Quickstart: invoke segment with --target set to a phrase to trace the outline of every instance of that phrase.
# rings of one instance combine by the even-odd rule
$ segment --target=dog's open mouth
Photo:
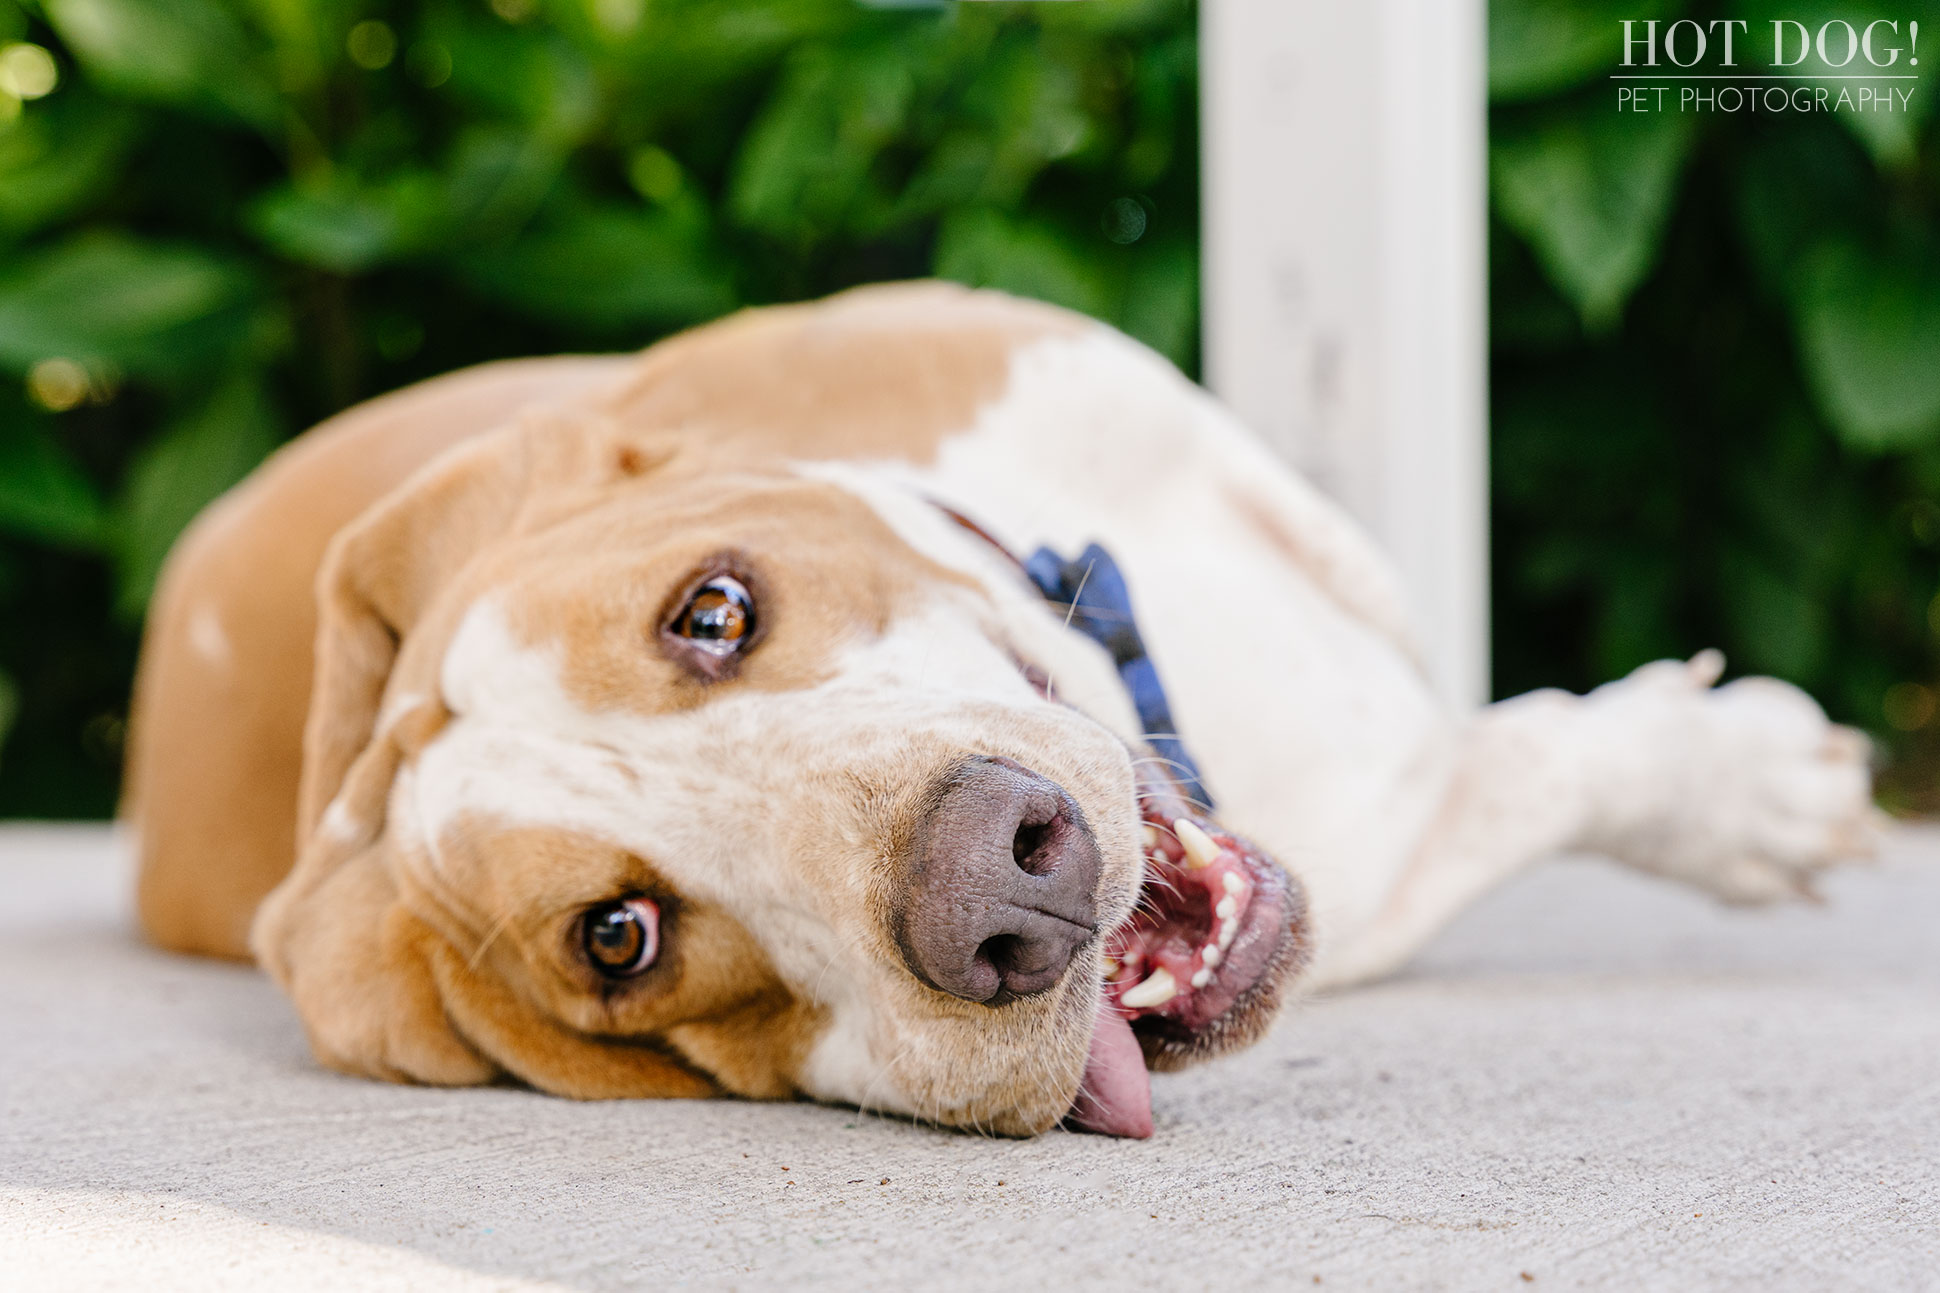
[[[1106,939],[1104,983],[1084,1078],[1068,1120],[1082,1129],[1119,1136],[1146,1137],[1152,1130],[1148,1068],[1169,1069],[1246,1044],[1265,1032],[1277,1010],[1281,987],[1307,959],[1303,898],[1299,888],[1271,857],[1184,800],[1168,780],[1141,786],[1140,801],[1144,827],[1145,872],[1137,911]]]

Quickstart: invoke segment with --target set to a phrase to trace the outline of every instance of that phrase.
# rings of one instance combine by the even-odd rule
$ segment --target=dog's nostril
[[[1005,760],[978,759],[952,770],[910,840],[905,885],[897,906],[895,936],[908,967],[927,985],[966,1000],[995,1005],[1055,988],[1096,925],[1095,888],[1102,864],[1096,841],[1077,803],[1058,784]]]
[[[989,965],[999,972],[1000,976],[1011,967],[1017,956],[1021,940],[1015,935],[997,935],[986,940],[977,947],[975,959]]]
[[[1054,860],[1044,846],[1052,834],[1056,818],[1042,823],[1021,823],[1016,829],[1012,843],[1013,859],[1019,868],[1032,875],[1042,875],[1054,866]]]

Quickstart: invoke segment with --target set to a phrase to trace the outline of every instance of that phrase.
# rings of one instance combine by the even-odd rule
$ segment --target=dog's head
[[[449,1085],[512,1078],[565,1096],[810,1096],[1001,1133],[1034,1134],[1065,1118],[1128,1135],[1150,1130],[1144,1073],[1245,1043],[1264,1027],[1303,948],[1299,891],[1269,860],[1181,802],[1145,754],[1110,659],[995,563],[987,577],[941,562],[854,492],[785,466],[753,470],[698,442],[627,431],[596,419],[499,431],[442,458],[340,535],[322,572],[316,679],[306,740],[299,864],[258,914],[253,945],[294,999],[320,1058],[353,1073]]]

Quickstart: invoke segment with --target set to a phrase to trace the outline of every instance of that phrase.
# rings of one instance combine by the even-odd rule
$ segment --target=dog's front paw
[[[1870,743],[1860,731],[1830,723],[1816,703],[1801,690],[1777,680],[1755,676],[1713,689],[1724,663],[1717,652],[1704,652],[1688,663],[1666,661],[1649,665],[1589,697],[1615,778],[1601,843],[1622,862],[1695,885],[1728,902],[1754,904],[1794,897],[1814,898],[1813,877],[1828,866],[1873,855],[1883,818],[1871,801]]]

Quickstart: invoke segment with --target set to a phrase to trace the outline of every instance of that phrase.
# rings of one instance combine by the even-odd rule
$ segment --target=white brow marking
[[[359,839],[363,833],[363,827],[352,815],[345,801],[344,795],[340,794],[330,802],[320,820],[318,830],[327,838],[336,843],[348,843]]]
[[[218,669],[228,669],[233,661],[233,650],[215,607],[211,604],[205,603],[198,606],[191,615],[188,626],[188,637],[191,646],[204,662]]]

